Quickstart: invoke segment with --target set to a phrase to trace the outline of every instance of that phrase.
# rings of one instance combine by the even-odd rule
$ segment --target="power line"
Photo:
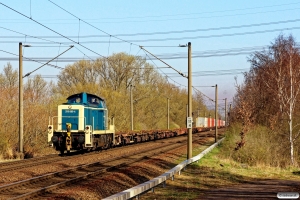
[[[244,73],[244,72],[249,70],[249,68],[244,68],[242,69],[236,69],[222,70],[206,71],[195,71],[192,73],[193,77],[204,76],[211,76],[228,75],[235,74]],[[165,73],[171,77],[181,77],[174,73]],[[211,86],[193,86],[196,87],[213,87]]]
[[[26,37],[31,37],[36,39],[43,40],[53,43],[60,44],[60,45],[60,46],[37,46],[39,47],[64,47],[64,46],[61,46],[61,45],[62,44],[66,45],[67,48],[68,47],[71,45],[67,45],[65,44],[60,42],[57,42],[45,39],[39,36],[40,37],[34,36],[33,36],[22,33],[9,29],[2,27],[0,27],[0,28],[16,33],[23,35]],[[94,59],[93,59],[85,54],[79,49],[75,46],[74,47],[85,56],[89,58],[91,60],[96,60]],[[44,59],[48,60],[51,58],[45,58]],[[64,61],[67,62],[73,62],[71,61]],[[31,42],[31,45],[33,43],[35,42]],[[2,60],[1,57],[0,60]],[[75,60],[77,59],[75,58],[74,58]],[[30,42],[26,42],[29,43],[30,43]],[[14,41],[13,43],[15,43]],[[46,44],[48,44],[47,42]]]
[[[295,10],[299,10],[299,8],[293,8],[291,9],[284,9],[272,11],[265,11],[249,13],[235,14],[222,15],[218,16],[214,16],[202,17],[204,16],[199,17],[187,18],[163,19],[142,21],[143,20],[135,21],[129,21],[111,22],[100,22],[103,23],[117,23],[134,22],[138,23],[145,22],[151,22],[168,21],[175,21],[173,20],[179,21],[195,19],[202,19],[217,18],[232,17],[241,16],[257,14],[264,13],[262,14],[270,13],[279,12]]]
[[[248,68],[243,68],[241,69],[219,70],[211,71],[195,71],[191,74],[193,74],[193,77],[206,76],[215,76],[226,75],[239,74],[249,70]],[[80,58],[59,58],[57,62],[76,62],[82,60],[81,56]],[[23,58],[32,61],[41,63],[46,61],[50,59],[50,57],[38,58],[29,58],[25,57]],[[177,73],[164,72],[164,75],[168,77],[168,78],[175,77],[182,77],[181,75],[177,75]],[[1,57],[0,60],[9,61],[17,61],[19,57],[13,58]],[[19,56],[18,55],[2,50],[0,50],[0,51],[17,56]],[[153,69],[169,68],[171,67],[157,67]],[[95,60],[96,58],[94,59],[87,56],[90,60]],[[65,69],[57,66],[55,66],[55,67],[58,68],[63,69]],[[212,87],[210,86],[204,86],[207,87]],[[53,66],[53,65],[48,64],[48,65]],[[199,86],[195,86],[193,87],[197,87]],[[187,72],[182,72],[185,73]]]
[[[127,21],[111,22],[113,21],[105,22],[93,22],[96,23],[118,23],[131,22],[129,23],[138,22],[138,23],[145,22],[170,21],[177,20],[175,21],[181,20],[200,19],[198,18],[204,19],[213,18],[228,17],[232,17],[248,15],[263,13],[264,14],[268,13],[281,12],[294,10],[298,10],[300,8],[290,8],[288,9],[275,10],[267,11],[254,12],[250,13],[234,14],[221,15],[211,16],[204,17],[206,16],[197,17],[181,18],[166,19],[148,20],[131,21]],[[48,24],[74,24],[73,22],[69,23],[58,22],[52,23],[51,22]],[[212,13],[216,13],[214,12],[206,12],[202,13],[197,13],[199,14]],[[236,9],[236,11],[239,10],[248,10],[246,9]],[[57,19],[54,21],[61,20],[66,20],[64,19]],[[25,23],[21,21],[22,22],[13,22],[16,23]],[[146,17],[139,17],[139,19],[144,18]],[[256,7],[259,8],[265,8],[263,7]],[[44,21],[50,21],[48,20],[41,20]],[[290,4],[284,4],[287,5],[292,5]],[[91,20],[95,20],[95,19],[89,19]],[[219,12],[223,12],[221,11],[216,11]],[[271,7],[273,6],[268,6]],[[226,10],[229,11],[231,10]],[[70,19],[65,19],[68,20]],[[295,4],[297,4],[296,2]],[[255,9],[254,7],[253,9]],[[225,10],[224,12],[226,12]],[[176,16],[175,14],[174,16]],[[112,19],[111,17],[110,19]],[[116,17],[115,19],[117,19]],[[123,17],[122,19],[124,19]]]
[[[203,95],[204,96],[211,101],[215,102],[216,101],[212,99],[203,93],[199,90],[193,86],[191,87],[196,91],[197,91]]]
[[[28,60],[42,64],[45,64],[41,62],[33,59],[22,56],[22,58]],[[0,51],[4,52],[8,54],[14,55],[18,57],[20,56],[18,55],[4,50],[0,50]],[[48,63],[47,65],[48,65],[55,68],[60,69],[64,69],[64,68],[54,65]],[[2,60],[1,57],[0,60]],[[15,59],[18,60],[18,59],[19,58]]]
[[[112,36],[114,37],[118,37],[122,36],[123,37],[138,36],[157,35],[171,34],[186,33],[202,32],[209,31],[224,30],[241,28],[245,28],[270,25],[275,25],[285,23],[299,22],[300,20],[300,19],[290,19],[292,20],[277,21],[262,23],[249,24],[232,26],[216,27],[200,29],[193,29],[187,30],[173,31],[157,32],[143,33],[123,34],[119,34],[111,35],[105,32],[100,29],[100,31],[106,34],[107,35],[83,35],[79,37],[81,38],[94,38],[108,37]],[[20,36],[0,36],[0,38],[20,38]],[[44,36],[42,37],[44,38],[61,38],[58,36]],[[78,38],[78,36],[67,36],[65,37],[74,38]],[[79,17],[74,16],[80,20]],[[41,37],[43,36],[38,36],[36,37]],[[118,38],[116,38],[120,40],[122,39]],[[72,14],[71,14],[71,15],[75,16]]]
[[[215,57],[230,56],[245,55],[249,55],[256,52],[257,51],[253,51],[251,52],[242,52],[223,54],[219,54],[203,55],[195,55],[191,57],[193,58],[200,58]],[[76,62],[82,60],[82,57],[65,57],[57,59],[57,62]],[[160,59],[168,60],[177,59],[186,59],[186,56],[181,56],[183,57],[161,57]],[[2,57],[1,56],[0,60],[15,61],[18,59],[16,58],[12,58],[6,57],[8,58]],[[41,57],[37,58],[33,58],[42,61],[49,59],[49,58],[44,57]],[[86,56],[91,60],[95,60],[98,58],[94,58],[94,59],[84,54]]]
[[[261,46],[259,47],[247,47],[239,48],[227,49],[215,50],[211,50],[200,52],[194,52],[192,56],[193,58],[204,57],[214,57],[223,56],[242,55],[254,53],[259,50],[261,50],[268,47],[269,46]],[[186,53],[177,53],[173,54],[166,54],[156,55],[161,57],[161,59],[179,59],[186,58]],[[74,62],[78,61],[82,59],[82,57],[65,57],[60,59],[56,61],[59,62]],[[51,59],[48,57],[40,57],[38,58],[31,58],[33,59],[41,61],[45,61]],[[2,57],[0,60],[12,61],[16,61],[18,59],[16,58],[8,58]],[[83,53],[81,50],[76,47],[75,48],[79,51],[83,54],[83,55],[87,57],[91,60],[95,60],[98,58],[92,58]],[[242,52],[244,50],[249,50],[251,49],[256,51],[252,51]],[[241,50],[241,52],[233,52],[237,50]],[[299,44],[297,44],[296,48],[299,48]],[[218,54],[219,53],[223,53],[221,52],[226,52],[228,53]],[[210,55],[204,55],[207,54],[210,53]],[[168,57],[162,57],[164,56],[170,56]],[[259,48],[261,49],[256,49]],[[196,55],[199,54],[201,55]],[[179,56],[182,55],[184,56]]]
[[[73,43],[77,44],[90,51],[100,56],[101,57],[106,58],[106,57],[94,51],[89,48],[88,48],[81,44],[76,42],[73,40],[65,36],[50,28],[35,20],[18,11],[0,2],[0,4],[1,4],[11,10],[31,20],[47,29],[63,37],[68,40],[72,41]]]
[[[194,71],[194,73],[201,73],[199,74],[206,73],[213,73],[217,71],[221,73],[227,72],[238,71],[242,71],[249,70],[249,68],[242,68],[240,69],[231,69],[221,70],[207,71]]]
[[[114,43],[114,44],[119,43],[128,42],[126,43],[133,44],[138,46],[140,46],[134,43],[151,42],[158,42],[171,41],[175,41],[199,39],[216,38],[221,37],[225,37],[238,36],[247,35],[258,34],[274,32],[280,31],[291,30],[296,30],[300,29],[300,27],[287,27],[289,28],[284,28],[267,30],[257,31],[253,31],[237,33],[219,34],[203,36],[180,37],[178,38],[171,38],[151,39],[134,40],[108,41],[83,41],[79,43],[75,42],[74,40],[68,39],[74,43],[78,44],[83,47],[99,55],[99,54],[80,44],[88,44],[92,43],[96,44],[97,43],[101,44]],[[1,41],[0,43],[14,43],[17,41]],[[31,42],[30,43],[40,44],[44,44],[46,43],[38,42]],[[103,56],[101,54],[101,58],[105,56]]]
[[[187,87],[177,82],[168,76],[166,74],[166,77],[172,80],[172,81],[180,86]],[[154,65],[157,66],[147,53],[146,52],[146,56],[149,57],[149,58]],[[165,74],[162,70],[158,68],[163,74]],[[141,47],[141,49],[142,49],[142,48]],[[144,50],[144,49],[143,48],[143,50]]]
[[[81,19],[75,15],[65,9],[51,1],[52,0],[47,0],[50,2],[61,9],[69,14],[85,23],[98,30],[104,33],[110,37],[110,38],[112,37],[117,39],[123,42],[124,42],[128,43],[132,45],[132,44],[136,46],[140,46],[136,44],[133,44],[133,43],[122,39],[116,36],[110,34],[89,23],[82,19]],[[110,39],[109,42],[110,44]]]
[[[213,50],[201,51],[194,51],[192,54],[192,58],[216,57],[225,56],[242,55],[246,55],[254,53],[257,51],[260,51],[266,48],[270,47],[266,45],[264,46],[244,47],[240,48],[224,49]],[[187,58],[185,51],[184,53],[163,54],[156,55],[158,56],[162,59],[166,60],[169,59],[178,59]],[[82,57],[63,57],[58,59],[57,58],[57,62],[74,62],[78,61],[82,59]],[[79,51],[85,56],[94,61],[95,59],[96,61],[97,57],[93,58],[92,56],[88,56],[75,46],[75,48]],[[48,57],[40,57],[38,58],[32,58],[41,61],[45,61],[51,59]],[[11,61],[17,60],[17,58],[7,58],[1,57],[0,60],[4,60]],[[298,43],[296,47],[300,48]],[[140,48],[139,51],[141,50]]]
[[[100,19],[109,20],[126,19],[132,19],[139,18],[137,19],[146,18],[156,18],[178,16],[186,16],[203,14],[220,13],[237,11],[252,10],[256,9],[267,8],[283,6],[294,5],[299,4],[299,2],[294,2],[296,3],[280,4],[272,5],[268,6],[250,7],[249,8],[235,9],[221,10],[213,11],[207,12],[209,11],[198,13],[185,13],[179,14],[161,15],[144,16],[132,17],[112,18],[102,18]],[[99,20],[97,19],[85,19],[88,20]],[[45,19],[40,21],[50,21]],[[58,20],[66,20],[64,19],[55,19]],[[10,19],[13,20],[15,19]]]
[[[211,74],[195,75],[193,73],[193,77],[197,77],[212,76],[217,76],[228,75],[243,74],[243,72],[233,72],[231,73],[225,73],[227,74],[223,73],[219,73]],[[174,76],[170,75],[172,76],[168,76],[173,78],[180,77],[178,74],[178,76],[172,75]]]
[[[261,26],[272,25],[285,23],[298,22],[300,21],[300,19],[293,19],[291,20],[280,21],[261,23],[251,24],[245,25],[233,26],[217,27],[201,29],[184,30],[178,31],[172,31],[160,32],[144,33],[126,34],[116,34],[116,36],[143,36],[147,35],[170,34],[185,33],[202,32],[207,31],[224,30],[240,28],[244,28]],[[86,37],[88,37],[87,35]]]
[[[216,57],[228,56],[245,55],[249,55],[254,53],[257,51],[251,51],[247,52],[243,52],[229,53],[220,54],[202,55],[193,55],[192,58],[199,58]],[[83,59],[81,58],[83,57],[63,57],[58,59],[57,58],[57,62],[76,62]],[[184,56],[178,56],[174,57],[161,57],[159,58],[165,60],[180,59],[185,59],[188,57]],[[7,58],[1,57],[0,60],[14,61],[17,59],[15,58]],[[88,56],[78,49],[78,50],[86,56],[91,60],[93,60],[93,61],[97,59],[96,57],[94,58]],[[34,58],[42,61],[49,59],[49,58],[44,57],[40,57],[38,58]]]
[[[159,60],[169,67],[175,71],[180,75],[186,78],[189,78],[181,72],[171,66],[165,62],[154,55],[145,49],[141,46],[139,47],[145,51],[143,52],[147,52],[157,59]]]
[[[30,75],[31,74],[41,68],[49,63],[60,56],[61,55],[68,51],[69,50],[75,46],[70,46],[69,49],[66,50],[58,55],[47,62],[41,66],[34,70],[30,72],[25,75],[24,76],[23,78]]]
[[[212,54],[223,53],[234,52],[251,51],[255,51],[264,49],[270,47],[267,45],[263,46],[245,47],[236,48],[226,49],[221,49],[213,50],[199,51],[195,51],[191,54],[194,55],[201,54],[199,55]],[[175,53],[169,54],[171,53],[165,54],[158,54],[158,56],[179,56],[186,55],[186,53],[185,52],[181,52],[179,53]]]
[[[15,31],[7,28],[1,27],[0,27],[1,29],[8,30],[8,31],[23,35],[26,37],[29,37],[42,40],[47,41],[52,43],[61,44],[61,43],[45,39],[39,36],[33,36],[18,32],[19,31]],[[6,38],[6,36],[1,36],[4,38]],[[19,38],[21,37],[19,36],[14,36]],[[11,37],[10,35],[9,37]]]
[[[211,38],[222,37],[239,36],[244,35],[248,35],[262,33],[266,33],[280,31],[289,30],[300,29],[300,27],[287,27],[289,28],[284,28],[267,30],[257,31],[253,31],[238,33],[220,34],[211,35],[203,36],[184,37],[174,38],[170,38],[152,39],[134,40],[129,40],[126,42],[131,43],[150,42],[167,41],[182,40],[201,39]],[[106,41],[86,41],[83,43],[109,43]],[[119,41],[110,41],[110,43],[122,43]]]
[[[212,74],[214,73],[210,74],[196,75],[193,74],[193,77],[197,77],[212,76],[217,76],[228,75],[243,74],[243,72],[234,72],[230,73],[216,73]],[[177,76],[173,75],[174,76],[168,76],[170,77],[177,78],[175,77],[179,77],[181,76]]]

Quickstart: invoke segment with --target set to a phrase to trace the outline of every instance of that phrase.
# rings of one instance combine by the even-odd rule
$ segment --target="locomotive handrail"
[[[196,156],[182,162],[170,170],[159,176],[153,179],[141,184],[108,197],[107,197],[102,200],[122,200],[129,199],[134,197],[138,197],[142,194],[150,190],[150,189],[154,189],[154,187],[162,183],[163,183],[164,185],[166,180],[172,177],[173,180],[175,174],[178,172],[180,176],[180,174],[181,170],[185,168],[188,165],[192,163],[201,159],[204,155],[208,153],[220,143],[222,142],[224,138],[221,139],[206,149]]]
[[[54,118],[58,118],[56,119],[62,118],[60,119],[65,118],[76,118],[81,119],[79,118],[84,118],[84,124],[86,124],[86,117],[71,116],[60,116],[62,117],[56,116],[52,116],[51,119],[51,125],[53,126],[53,130],[55,125],[56,125],[58,129],[58,126],[62,126],[63,124],[62,123],[58,123],[58,121],[57,119],[57,124],[53,124]],[[59,130],[64,130],[62,128]],[[50,123],[50,118],[49,121]]]

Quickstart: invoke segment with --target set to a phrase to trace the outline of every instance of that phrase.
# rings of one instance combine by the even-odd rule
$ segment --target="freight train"
[[[114,118],[108,118],[108,111],[104,99],[95,95],[83,92],[69,96],[66,103],[58,106],[58,116],[50,117],[49,119],[48,132],[48,144],[52,146],[62,154],[66,151],[77,150],[107,149],[116,146],[118,146],[165,138],[186,134],[188,129],[182,128],[170,130],[134,131],[115,133]],[[205,118],[203,123],[197,123],[198,117],[195,124],[199,126],[193,128],[193,133],[209,130],[215,127],[213,118]],[[224,126],[225,122],[219,119],[218,126],[220,127]],[[205,123],[205,119],[208,123]]]

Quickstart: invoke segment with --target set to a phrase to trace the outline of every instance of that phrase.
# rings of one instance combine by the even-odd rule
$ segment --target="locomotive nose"
[[[51,140],[53,143],[57,143],[58,141],[58,137],[56,136],[52,136]]]

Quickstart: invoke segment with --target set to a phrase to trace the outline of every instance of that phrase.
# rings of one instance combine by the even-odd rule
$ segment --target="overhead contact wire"
[[[193,86],[191,87],[196,91],[200,92],[200,93],[211,101],[215,102],[216,101],[206,95],[202,92]]]
[[[131,42],[124,40],[116,36],[110,34],[106,32],[91,24],[84,20],[80,20],[87,24],[96,29],[106,34],[106,35],[110,35],[109,36],[119,40],[123,42],[130,43],[131,43]],[[50,2],[61,9],[68,13],[74,17],[78,19],[79,19],[78,17],[65,9],[51,1],[52,0],[47,0]],[[140,45],[134,44],[132,44],[138,46]]]
[[[158,58],[158,57],[154,55],[150,52],[145,49],[141,46],[139,47],[144,50],[144,53],[146,51],[147,52],[157,59],[159,60],[172,69],[182,76],[186,78],[189,78],[181,72],[171,66],[162,60]]]
[[[46,64],[39,61],[29,58],[23,56],[21,57],[27,60],[28,60],[42,64]],[[48,62],[47,66],[48,65],[55,68],[60,69],[64,69],[64,68],[50,64]],[[14,55],[19,57],[19,55],[3,50],[0,50],[0,51],[4,52],[8,54]]]
[[[33,38],[42,40],[47,41],[52,43],[61,44],[58,42],[54,42],[56,41],[49,40],[39,37],[29,35],[22,33],[9,29],[2,27],[0,27],[1,28],[15,33],[23,35],[26,37],[27,36]]]
[[[169,76],[165,75],[166,77],[172,80],[172,81],[180,86],[187,87],[177,82],[171,78]],[[145,52],[146,55],[155,66],[157,66],[147,53]],[[156,69],[159,69],[164,75],[165,73],[163,71],[158,68]]]
[[[61,55],[68,51],[70,49],[74,47],[75,46],[69,46],[71,47],[60,54],[50,60],[41,66],[34,70],[30,72],[25,75],[24,76],[23,78],[30,75],[31,74],[41,68],[49,63],[57,58]]]
[[[35,20],[30,18],[24,14],[4,4],[0,2],[0,4],[17,13],[31,20],[47,29],[61,36],[70,41],[72,41],[72,42],[77,44],[77,43],[77,42],[65,36],[50,28]],[[88,50],[100,56],[101,57],[106,58],[106,57],[84,46],[85,45],[78,44],[79,45]]]

